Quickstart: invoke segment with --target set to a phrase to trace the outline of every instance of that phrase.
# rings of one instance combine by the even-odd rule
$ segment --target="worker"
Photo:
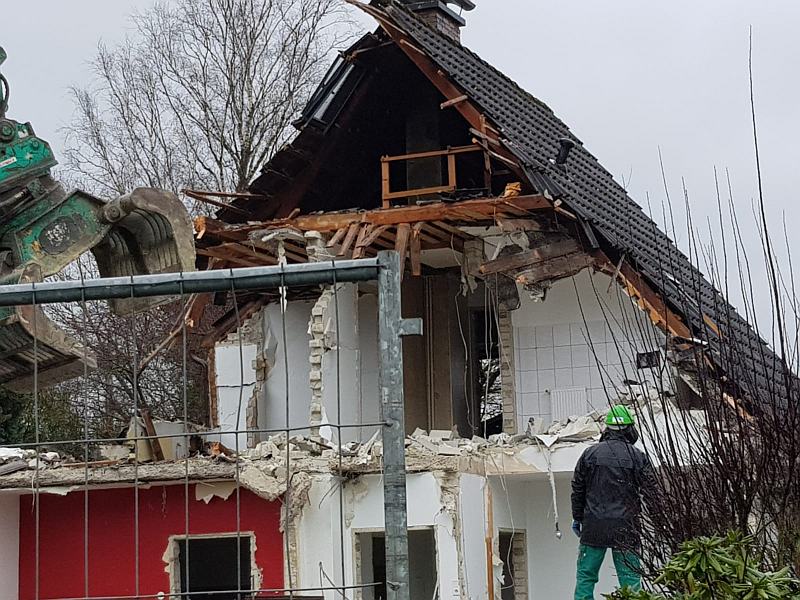
[[[595,587],[607,550],[611,549],[620,586],[637,592],[641,589],[639,524],[643,494],[647,494],[655,483],[653,468],[645,453],[634,446],[638,436],[633,417],[626,405],[613,406],[605,419],[606,427],[599,443],[584,451],[575,468],[572,484],[572,496],[573,530],[580,540],[575,595],[575,600],[593,600]]]

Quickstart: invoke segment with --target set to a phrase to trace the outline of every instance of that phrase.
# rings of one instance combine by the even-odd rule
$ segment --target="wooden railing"
[[[478,152],[485,152],[484,148],[478,145],[452,147],[441,150],[395,156],[385,156],[381,157],[382,177],[382,200],[384,208],[390,208],[392,200],[439,193],[451,193],[457,190],[457,168],[456,157],[462,154]],[[392,191],[391,172],[391,163],[396,162],[423,159],[432,159],[447,156],[447,183],[430,187]]]

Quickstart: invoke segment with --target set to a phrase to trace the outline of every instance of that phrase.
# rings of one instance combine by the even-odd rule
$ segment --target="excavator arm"
[[[30,123],[21,123],[6,117],[10,86],[0,73],[0,285],[41,281],[62,271],[79,257],[89,251],[93,253],[101,276],[129,276],[194,270],[195,258],[192,223],[185,207],[175,194],[151,188],[140,188],[108,202],[79,190],[67,192],[51,175],[50,169],[57,164],[49,143],[37,137]],[[62,382],[96,366],[96,360],[90,351],[63,331],[37,306],[0,308],[0,384],[17,392],[33,389],[35,375],[39,388]],[[148,309],[166,299],[132,299],[110,300],[111,311],[122,315]],[[0,47],[0,66],[7,57]]]

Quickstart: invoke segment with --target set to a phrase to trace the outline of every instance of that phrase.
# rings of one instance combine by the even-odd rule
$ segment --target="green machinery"
[[[141,275],[194,270],[195,258],[192,223],[185,207],[176,195],[162,190],[142,187],[112,201],[105,201],[78,190],[68,192],[51,176],[50,169],[57,164],[49,143],[37,137],[30,123],[21,123],[6,117],[10,90],[7,79],[0,73],[0,285],[34,282],[56,275],[86,252],[92,251],[101,277]],[[16,391],[30,391],[35,383],[41,388],[67,380],[97,365],[93,353],[64,332],[38,306],[0,307],[0,385]],[[131,298],[111,301],[111,309],[118,314],[128,314],[151,307],[160,300]],[[6,52],[0,47],[0,66],[6,60]]]

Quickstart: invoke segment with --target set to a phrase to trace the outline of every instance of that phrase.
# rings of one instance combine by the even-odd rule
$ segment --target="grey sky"
[[[794,0],[677,0],[661,3],[632,0],[567,0],[559,2],[532,0],[476,0],[478,9],[469,14],[463,42],[546,103],[620,181],[630,179],[629,190],[641,204],[648,191],[658,213],[663,196],[657,150],[662,149],[674,203],[680,203],[680,177],[687,179],[695,224],[715,215],[713,166],[730,169],[740,215],[752,253],[758,249],[749,203],[755,192],[747,74],[748,26],[753,25],[756,93],[767,204],[776,228],[785,210],[791,235],[800,223],[800,209],[795,198],[800,171],[795,141],[800,135],[799,69],[800,39],[795,32],[800,19],[800,4]],[[1,41],[10,55],[5,71],[12,84],[11,117],[32,121],[39,134],[52,142],[57,152],[62,148],[60,127],[69,120],[73,111],[66,88],[85,83],[90,76],[88,64],[100,39],[110,44],[125,36],[130,11],[150,6],[153,0],[39,0],[35,3],[3,3],[2,20],[15,26],[5,28]],[[687,237],[679,224],[678,241],[684,248]]]

